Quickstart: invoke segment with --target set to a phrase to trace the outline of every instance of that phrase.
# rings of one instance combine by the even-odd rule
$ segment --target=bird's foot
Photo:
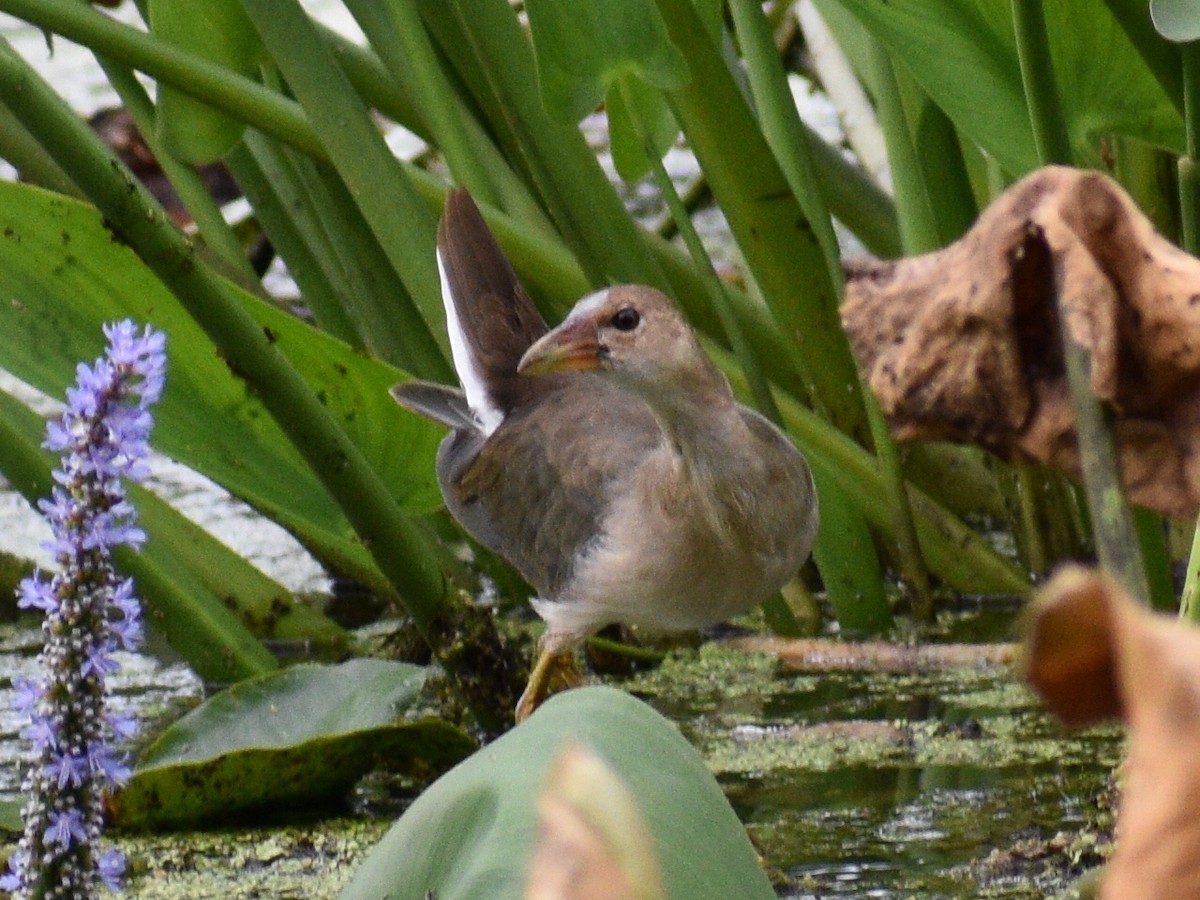
[[[582,685],[584,680],[576,661],[576,655],[573,649],[566,651],[541,650],[534,667],[527,685],[518,702],[515,713],[515,719],[518,724],[526,719],[552,694]]]

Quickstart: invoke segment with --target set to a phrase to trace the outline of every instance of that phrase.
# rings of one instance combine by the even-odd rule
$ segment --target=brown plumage
[[[532,603],[548,625],[534,672],[517,712],[521,719],[540,701],[552,669],[586,637],[613,621],[669,632],[709,625],[746,611],[772,594],[797,571],[811,549],[817,526],[817,500],[807,463],[782,433],[759,414],[737,403],[724,376],[707,357],[670,299],[652,288],[635,285],[614,286],[583,298],[560,326],[550,331],[520,286],[468,194],[451,193],[440,230],[438,255],[455,363],[465,391],[412,381],[392,389],[398,403],[454,428],[438,450],[437,474],[450,512],[477,540],[511,561],[540,594]]]

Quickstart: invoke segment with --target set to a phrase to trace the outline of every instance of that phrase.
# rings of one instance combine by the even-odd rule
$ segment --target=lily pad
[[[476,747],[473,739],[449,723],[433,718],[403,722],[404,713],[417,702],[427,670],[409,664],[369,659],[356,659],[334,666],[306,664],[239,683],[201,705],[168,728],[144,755],[127,786],[114,799],[115,819],[121,826],[135,828],[208,824],[267,807],[301,808],[338,795],[364,774],[377,767],[423,776],[432,775],[465,757]]]

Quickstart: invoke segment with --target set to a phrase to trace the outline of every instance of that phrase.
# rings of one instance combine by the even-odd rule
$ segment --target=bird
[[[819,520],[817,496],[808,463],[783,432],[766,418],[737,401],[725,376],[706,354],[671,298],[650,286],[627,284],[605,287],[582,298],[557,327],[550,329],[520,283],[469,193],[462,187],[449,192],[437,237],[437,258],[451,351],[460,387],[410,379],[390,389],[399,405],[451,429],[438,448],[435,471],[448,511],[474,539],[509,561],[538,593],[530,602],[546,625],[526,689],[515,710],[518,723],[530,715],[559,681],[569,687],[581,680],[573,663],[576,649],[598,630],[615,622],[662,634],[711,626],[752,609],[795,576],[813,548]]]

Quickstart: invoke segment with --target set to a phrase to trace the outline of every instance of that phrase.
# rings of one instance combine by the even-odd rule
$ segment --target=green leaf
[[[409,664],[371,659],[354,659],[338,666],[302,665],[238,684],[209,700],[169,727],[143,756],[127,786],[114,798],[115,820],[123,827],[181,826],[223,820],[255,808],[322,802],[347,789],[358,777],[379,766],[423,776],[442,769],[469,754],[476,744],[470,737],[445,721],[429,718],[403,722],[405,712],[417,705],[427,670]]]
[[[667,101],[661,92],[640,79],[626,76],[626,90],[613,89],[609,91],[606,103],[608,117],[610,146],[615,168],[622,179],[627,182],[637,181],[649,171],[648,149],[639,139],[625,97],[629,96],[634,99],[632,115],[649,134],[652,151],[660,159],[671,146],[680,130]]]
[[[536,55],[538,79],[545,107],[552,117],[571,125],[593,111],[618,79],[631,74],[658,88],[668,90],[679,88],[688,80],[688,69],[677,48],[672,44],[660,14],[650,0],[590,0],[585,4],[574,0],[529,0],[526,5]]]
[[[865,0],[837,0],[902,62],[932,100],[939,105],[961,130],[997,160],[1011,176],[1020,176],[1038,165],[1017,59],[1009,0],[982,0],[970,4],[951,0],[893,0],[887,4]],[[1076,158],[1086,164],[1099,164],[1101,138],[1113,132],[1131,134],[1161,146],[1183,148],[1183,120],[1106,6],[1089,0],[1064,0],[1046,5],[1045,12],[1056,77]]]
[[[0,342],[0,365],[52,396],[59,396],[73,380],[75,361],[95,359],[100,349],[100,324],[127,316],[152,323],[168,334],[169,367],[167,390],[158,408],[153,442],[158,449],[205,474],[296,533],[315,552],[385,592],[388,587],[335,503],[244,382],[224,364],[212,343],[179,303],[128,249],[113,239],[94,208],[27,186],[5,183],[0,184],[0,287],[7,301],[0,305],[0,327],[10,339]],[[405,374],[368,358],[289,315],[239,290],[236,295],[346,429],[406,510],[415,514],[432,511],[441,504],[432,469],[440,430],[398,409],[386,391]]]
[[[1150,14],[1156,31],[1167,40],[1178,43],[1185,43],[1200,39],[1200,0],[1150,0]]]
[[[171,45],[218,63],[239,74],[252,78],[262,50],[258,37],[238,0],[206,0],[202,7],[188,0],[149,0],[149,22],[152,33]],[[181,161],[193,164],[211,162],[224,156],[241,137],[246,125],[181,90],[160,82],[158,88],[156,127],[160,138],[173,155]]]
[[[569,741],[579,743],[606,762],[632,792],[655,839],[667,896],[692,900],[775,897],[744,830],[701,758],[672,724],[643,703],[614,688],[594,687],[570,690],[551,699],[525,722],[439,779],[406,812],[375,849],[341,895],[342,900],[435,896],[440,900],[521,896],[537,830],[536,801],[549,767]]]

